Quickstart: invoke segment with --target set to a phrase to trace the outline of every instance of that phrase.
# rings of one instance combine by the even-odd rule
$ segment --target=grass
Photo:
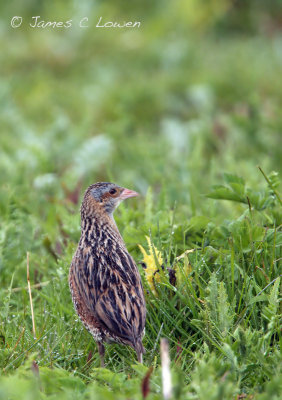
[[[98,3],[90,9],[78,10],[73,2],[58,2],[55,9],[47,9],[31,1],[24,11],[1,5],[1,53],[0,222],[0,399],[142,399],[141,385],[151,365],[149,399],[162,399],[159,339],[165,337],[169,339],[174,399],[280,399],[282,394],[281,381],[281,197],[280,193],[281,157],[281,39],[278,34],[267,35],[253,28],[241,34],[223,27],[225,8],[221,2],[208,17],[200,6],[187,23],[184,17],[188,6],[179,0],[174,10],[157,2],[146,10],[135,4],[125,9],[121,2],[111,2],[110,8]],[[120,205],[115,218],[129,250],[139,265],[143,280],[148,312],[144,344],[146,351],[144,365],[137,365],[132,349],[116,345],[106,347],[106,369],[100,369],[96,345],[74,313],[67,281],[68,269],[80,235],[79,206],[84,190],[91,182],[108,180],[139,191],[143,196]],[[138,14],[145,22],[142,30],[128,32],[98,31],[93,27],[84,31],[30,31],[27,26],[12,31],[8,22],[11,15],[45,15],[45,19],[86,13],[94,20],[99,15],[133,18]],[[27,277],[27,252],[36,332],[34,336]],[[148,236],[153,246],[145,270],[140,244],[149,255]],[[240,23],[242,15],[234,19]]]

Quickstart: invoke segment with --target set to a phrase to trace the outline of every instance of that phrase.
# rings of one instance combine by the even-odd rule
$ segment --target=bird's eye
[[[114,195],[117,191],[117,190],[113,188],[114,189],[112,189],[108,192],[112,195]]]

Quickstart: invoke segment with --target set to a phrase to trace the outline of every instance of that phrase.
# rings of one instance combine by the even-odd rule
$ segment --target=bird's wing
[[[105,251],[98,254],[91,251],[91,247],[85,247],[83,250],[79,249],[73,260],[70,277],[70,282],[77,309],[81,310],[80,314],[86,312],[88,322],[92,319],[99,326],[104,327],[111,335],[120,337],[133,344],[137,338],[141,338],[145,325],[146,309],[141,280],[138,269],[134,261],[127,251],[125,247],[117,246],[113,252]]]
[[[113,336],[117,336],[125,339],[134,344],[137,338],[141,337],[143,332],[145,323],[146,311],[142,285],[138,269],[132,258],[128,253],[127,250],[120,247],[115,250],[114,257],[111,255],[101,255],[97,277],[95,280],[95,291],[96,295],[95,308],[95,313],[100,322]]]

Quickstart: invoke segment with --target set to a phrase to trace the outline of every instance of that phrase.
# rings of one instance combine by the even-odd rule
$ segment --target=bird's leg
[[[138,360],[139,363],[143,364],[143,355],[142,351],[138,351],[140,352],[137,352],[137,356]]]
[[[145,351],[145,350],[142,344],[142,340],[140,338],[137,342],[137,343],[134,344],[133,348],[135,349],[137,356],[138,362],[142,364],[143,364],[143,354]]]
[[[104,347],[103,343],[99,342],[97,343],[98,345],[98,350],[100,358],[101,367],[104,368],[105,364],[104,363],[105,347]]]

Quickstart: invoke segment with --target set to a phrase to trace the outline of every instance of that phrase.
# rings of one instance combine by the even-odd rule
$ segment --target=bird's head
[[[128,198],[138,196],[137,192],[119,186],[113,183],[105,182],[99,182],[90,186],[86,191],[83,202],[82,206],[87,204],[87,208],[90,208],[97,211],[99,210],[104,211],[111,216],[116,208],[120,203],[122,201]]]

